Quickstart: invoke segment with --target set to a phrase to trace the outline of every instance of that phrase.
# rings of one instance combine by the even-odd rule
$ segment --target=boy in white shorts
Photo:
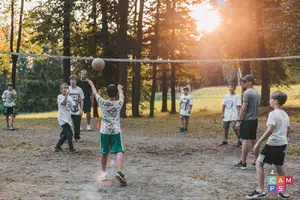
[[[192,95],[189,94],[189,89],[188,87],[184,87],[183,89],[184,93],[181,95],[180,100],[180,115],[181,125],[180,132],[187,132],[188,128],[189,119],[193,105],[193,102]]]

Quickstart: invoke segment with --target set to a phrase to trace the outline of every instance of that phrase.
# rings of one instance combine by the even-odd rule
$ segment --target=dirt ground
[[[99,130],[82,131],[82,141],[73,143],[79,152],[75,154],[68,153],[66,143],[64,146],[65,152],[54,153],[54,146],[59,137],[59,129],[56,119],[36,120],[17,120],[18,131],[0,131],[0,200],[15,199],[23,200],[46,199],[80,199],[85,200],[114,199],[185,199],[206,200],[229,199],[244,199],[245,195],[254,190],[256,186],[255,168],[250,165],[248,170],[239,170],[232,166],[239,161],[241,148],[232,147],[235,141],[234,134],[230,135],[230,145],[223,147],[217,146],[222,140],[222,130],[218,118],[201,117],[192,119],[189,134],[178,134],[178,117],[172,116],[170,117],[150,119],[146,118],[138,119],[126,119],[122,121],[124,143],[126,152],[125,173],[128,183],[128,187],[121,187],[117,180],[113,179],[112,185],[106,185],[97,181],[100,171],[99,148]],[[287,174],[294,177],[294,185],[287,188],[292,200],[300,200],[299,176],[300,156],[291,153],[286,156],[285,169]],[[110,159],[109,175],[113,176],[116,171],[116,167]],[[294,144],[299,145],[298,136],[291,139]],[[275,195],[269,193],[267,199],[278,199]],[[259,133],[262,133],[264,121],[261,121]],[[265,166],[266,172],[271,170],[272,166]],[[250,153],[249,162],[253,161],[253,154]]]

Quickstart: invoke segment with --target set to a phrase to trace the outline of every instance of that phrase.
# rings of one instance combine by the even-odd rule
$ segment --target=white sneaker
[[[91,131],[91,125],[87,125],[87,131]]]
[[[104,181],[108,179],[108,176],[106,172],[102,172],[99,179],[100,181]]]
[[[80,125],[80,131],[83,131],[83,129]]]

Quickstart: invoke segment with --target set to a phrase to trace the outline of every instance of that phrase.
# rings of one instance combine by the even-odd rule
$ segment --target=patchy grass
[[[204,113],[209,115],[221,112],[221,103],[224,95],[228,93],[228,88],[223,86],[221,87],[212,87],[204,88],[197,90],[193,91],[192,93],[194,100],[193,112],[199,112]],[[288,100],[285,106],[288,107],[300,107],[300,103],[299,99],[300,95],[300,85],[293,85],[288,88],[278,87],[274,87],[270,90],[273,92],[279,90],[286,92],[288,96]],[[40,118],[38,119],[57,118],[57,111],[52,111],[54,112],[38,113],[24,114],[20,114],[16,117],[27,119]],[[160,99],[155,102],[155,117],[165,117],[169,115],[169,112],[163,113],[160,112],[162,104]],[[143,116],[149,116],[149,108],[145,108],[147,109],[141,110]],[[177,112],[179,109],[179,103],[178,101],[180,94],[177,94],[177,102],[176,100]],[[241,95],[241,87],[237,87],[236,93]],[[168,100],[168,108],[171,109],[171,102],[172,101]],[[131,110],[127,110],[127,115],[131,117]],[[255,88],[259,91],[262,89],[259,85]],[[161,96],[161,93],[157,93],[157,96]],[[128,109],[132,106],[128,104]],[[98,110],[100,114],[101,115],[100,109]],[[82,116],[85,118],[85,115]]]

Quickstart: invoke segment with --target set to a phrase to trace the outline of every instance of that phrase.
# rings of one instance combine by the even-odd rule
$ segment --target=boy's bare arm
[[[247,108],[248,106],[248,102],[244,102],[243,105],[240,110],[238,119],[241,120],[243,119],[246,113]]]
[[[257,144],[260,144],[268,138],[273,132],[275,128],[275,126],[273,125],[268,125],[268,127],[266,131],[263,135],[257,142]]]
[[[118,89],[119,96],[119,100],[122,101],[124,101],[123,86],[122,85],[118,85],[117,89]]]
[[[290,126],[289,128],[288,126],[287,132],[287,136],[288,138],[291,132]]]
[[[225,105],[222,105],[222,119],[224,119],[225,109]]]
[[[92,94],[96,96],[98,93],[92,81],[88,79],[87,80],[87,81],[91,87],[92,91]]]

